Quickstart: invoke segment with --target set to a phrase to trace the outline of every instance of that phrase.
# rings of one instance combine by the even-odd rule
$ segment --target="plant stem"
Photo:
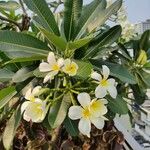
[[[2,16],[0,16],[0,20],[5,21],[11,23],[15,25],[20,29],[21,28],[19,23],[16,22],[10,19],[6,18]]]

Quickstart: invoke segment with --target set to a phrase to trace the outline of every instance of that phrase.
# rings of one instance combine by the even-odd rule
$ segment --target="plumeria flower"
[[[35,89],[34,87],[32,91],[32,88],[29,88],[26,93],[25,95],[25,99],[30,101],[33,102],[35,101],[35,98],[38,94],[42,87],[40,86],[36,86]]]
[[[21,108],[21,112],[23,115],[23,119],[29,122],[30,121],[37,123],[41,122],[43,121],[45,117],[47,112],[46,101],[42,101],[41,99],[35,97],[35,93],[36,95],[38,91],[39,91],[40,87],[39,85],[38,87],[36,87],[32,90],[30,89],[26,92],[25,97],[28,101],[26,101],[22,104]]]
[[[80,93],[77,98],[81,106],[70,106],[68,114],[70,119],[75,120],[80,119],[78,127],[80,132],[85,135],[89,137],[90,137],[91,125],[91,123],[94,124],[95,127],[99,129],[102,129],[104,126],[104,120],[108,120],[103,116],[107,113],[107,107],[104,105],[108,103],[107,102],[105,99],[101,99],[101,100],[94,99],[91,101],[90,95],[87,93]]]
[[[108,79],[110,72],[109,68],[105,65],[103,65],[102,68],[102,76],[98,73],[97,72],[93,72],[91,75],[91,78],[96,80],[99,85],[97,86],[95,90],[95,94],[97,98],[102,98],[106,96],[108,91],[108,93],[109,93],[112,98],[116,98],[117,94],[117,88],[116,90],[115,80],[111,78],[109,79]]]
[[[64,61],[64,65],[62,69],[64,73],[65,72],[67,74],[69,74],[69,76],[73,76],[76,75],[78,69],[78,65],[74,62],[69,59],[67,59]]]
[[[45,83],[50,80],[54,79],[54,76],[58,74],[58,73],[61,69],[61,66],[62,68],[64,62],[63,58],[61,58],[56,61],[56,60],[55,56],[53,52],[50,52],[47,59],[47,62],[42,62],[39,67],[40,72],[46,72],[48,73],[45,77],[43,82]]]

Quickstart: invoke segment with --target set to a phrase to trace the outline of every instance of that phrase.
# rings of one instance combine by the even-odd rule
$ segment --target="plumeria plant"
[[[122,4],[122,0],[117,0],[108,6],[106,0],[94,0],[90,3],[84,6],[82,0],[66,0],[47,4],[45,0],[24,0],[19,2],[24,11],[27,15],[26,7],[32,11],[33,15],[30,21],[30,27],[29,31],[23,30],[16,32],[5,30],[0,30],[0,81],[2,85],[0,92],[0,105],[1,119],[0,124],[3,134],[0,134],[1,144],[5,149],[54,149],[79,148],[88,149],[88,148],[112,150],[114,145],[121,145],[124,139],[121,133],[115,127],[113,120],[117,114],[131,114],[128,106],[144,102],[145,93],[143,86],[140,82],[148,77],[149,59],[148,54],[150,33],[148,30],[138,41],[130,41],[124,44],[120,43],[120,38],[122,34],[122,29],[120,25],[116,25],[113,27],[106,28],[105,22],[113,15],[120,11]],[[63,5],[64,9],[60,12],[56,13],[59,5]],[[142,89],[143,97],[137,98],[138,93]],[[144,71],[144,76],[140,76],[140,70]],[[134,97],[128,96],[131,90]],[[127,50],[132,49],[134,56]],[[144,88],[146,90],[148,86],[144,84]]]

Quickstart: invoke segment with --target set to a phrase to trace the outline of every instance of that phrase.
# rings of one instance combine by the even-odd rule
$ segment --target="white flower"
[[[28,89],[25,95],[25,99],[30,101],[33,102],[35,101],[35,96],[37,96],[41,88],[41,86],[36,86],[33,90],[30,88]]]
[[[65,71],[65,73],[70,75],[68,76],[72,76],[76,75],[78,69],[78,65],[74,62],[69,59],[66,59],[64,62],[64,67],[62,69],[64,73]]]
[[[94,99],[91,101],[90,95],[87,93],[80,93],[77,98],[81,106],[70,106],[68,114],[70,119],[75,120],[80,119],[78,127],[80,132],[83,134],[88,136],[89,137],[90,137],[91,125],[91,123],[95,125],[98,129],[102,129],[104,126],[104,120],[108,120],[103,116],[107,113],[107,109],[105,105],[108,102],[104,99],[99,100],[95,99]]]
[[[135,35],[136,37],[135,30],[135,26],[128,21],[126,9],[124,6],[123,4],[119,11],[117,15],[117,22],[121,25],[122,29],[122,34],[121,38],[125,40],[125,42],[127,42],[131,40]]]
[[[48,73],[45,77],[43,82],[45,83],[49,80],[52,80],[53,79],[55,75],[57,75],[63,65],[64,60],[61,58],[56,61],[56,60],[55,56],[53,52],[50,52],[47,59],[47,62],[42,62],[39,67],[39,70],[42,72],[46,72]]]
[[[109,79],[108,79],[110,72],[109,68],[107,66],[103,65],[102,68],[102,76],[98,73],[97,72],[93,72],[91,75],[91,78],[95,79],[99,85],[97,87],[95,90],[95,94],[97,98],[102,98],[106,96],[107,92],[109,93],[112,98],[116,98],[117,94],[117,88],[116,90],[115,80],[111,78]]]
[[[23,119],[29,122],[31,120],[33,122],[38,123],[43,121],[45,117],[47,112],[46,103],[47,102],[40,100],[42,99],[35,98],[35,101],[34,102],[28,101],[24,102],[21,107],[21,113],[23,113]]]
[[[41,87],[39,86],[36,87],[32,90],[30,89],[26,92],[25,97],[28,101],[26,101],[22,104],[21,108],[21,112],[23,115],[23,119],[29,122],[31,120],[33,122],[34,122],[38,123],[43,121],[46,115],[47,111],[46,105],[46,101],[42,101],[41,99],[35,97]]]

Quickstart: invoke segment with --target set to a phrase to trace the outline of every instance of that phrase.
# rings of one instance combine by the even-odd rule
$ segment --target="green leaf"
[[[46,58],[46,56],[42,56],[38,55],[40,56],[36,55],[38,56],[34,55],[36,56],[32,55],[34,56],[28,57],[16,58],[9,61],[4,64],[7,64],[19,62],[29,62],[33,61],[42,60]]]
[[[92,42],[91,40],[90,46],[91,47],[87,50],[85,55],[83,59],[91,58],[95,56],[99,51],[100,54],[100,51],[103,51],[99,49],[104,46],[106,47],[112,44],[113,43],[120,37],[121,33],[122,30],[120,25],[117,25],[111,28],[107,31],[102,34],[101,33],[96,37],[95,38]]]
[[[3,144],[5,148],[5,149],[10,150],[8,149],[12,148],[13,140],[14,137],[17,129],[20,123],[21,119],[21,113],[20,109],[17,109],[13,114],[9,120],[8,121],[6,125],[6,127],[4,131],[3,138]]]
[[[126,102],[122,97],[118,95],[116,99],[112,99],[111,97],[107,97],[108,103],[108,108],[114,113],[121,114],[119,115],[127,114],[129,110],[128,109],[127,103]]]
[[[57,101],[50,109],[48,116],[49,123],[52,128],[56,128],[56,127],[60,126],[66,117],[68,110],[69,106],[70,108],[71,102],[70,97],[70,93],[68,93],[64,95],[62,100]]]
[[[72,36],[74,32],[75,24],[78,19],[78,18],[80,15],[81,10],[83,1],[81,0],[65,0],[64,3],[64,18],[63,22],[64,28],[64,33],[66,37],[66,38],[68,42],[71,38],[72,40]]]
[[[48,74],[44,72],[40,72],[39,69],[39,68],[35,69],[33,72],[34,76],[36,76],[38,78],[43,78]]]
[[[118,0],[116,1],[110,6],[106,9],[104,10],[100,10],[102,11],[98,12],[94,20],[89,24],[88,28],[89,32],[93,31],[94,29],[104,24],[107,20],[108,19],[114,14],[117,12],[118,12],[118,11],[122,5],[122,0]]]
[[[100,60],[95,60],[93,59],[89,61],[98,69],[99,69],[103,66],[101,65],[105,65],[109,67],[111,73],[110,74],[115,77],[119,79],[125,83],[136,84],[136,82],[135,78],[128,70],[128,69],[123,66],[119,64],[111,63],[107,62],[103,62]]]
[[[85,79],[89,77],[90,77],[90,75],[92,71],[93,67],[91,63],[89,62],[87,62],[76,60],[75,61],[77,64],[79,68],[78,69],[76,76],[81,78]]]
[[[47,56],[49,49],[46,44],[39,40],[29,35],[23,34],[24,33],[19,33],[11,31],[0,31],[0,50],[7,54],[9,57],[13,59],[16,58],[31,57],[36,55],[39,56]]]
[[[0,69],[0,82],[3,82],[11,80],[14,74],[15,73],[11,71],[6,68],[2,68],[4,69]]]
[[[16,1],[12,1],[4,2],[6,1],[1,1],[0,4],[0,9],[5,9],[3,10],[11,11],[16,10],[20,8],[20,6]]]
[[[66,129],[70,136],[78,136],[79,133],[78,126],[77,122],[72,120],[68,117],[66,117],[66,119],[64,121],[64,125]]]
[[[147,52],[150,47],[150,30],[145,31],[142,35],[142,36],[140,40],[140,49],[142,50],[146,50]]]
[[[45,0],[24,0],[24,2],[30,10],[32,10],[36,15],[37,13],[38,19],[38,21],[39,19],[41,24],[42,22],[42,26],[47,30],[50,32],[52,32],[56,34],[57,35],[59,35],[59,30],[54,17],[53,14],[47,4]]]
[[[34,76],[33,73],[32,69],[28,67],[24,67],[26,68],[22,68],[15,73],[12,79],[12,81],[16,83],[25,81],[27,79]]]
[[[75,50],[80,48],[84,46],[89,43],[92,39],[91,37],[88,37],[81,39],[73,41],[74,42],[68,42],[68,46],[67,44],[69,50]]]
[[[134,84],[136,85],[130,85],[131,88],[134,96],[134,101],[139,105],[143,104],[146,99],[146,93],[145,93],[143,88],[140,88],[138,84]]]
[[[5,89],[0,90],[0,109],[4,107],[13,97],[17,92],[16,91],[14,86],[10,86],[12,87],[3,88]]]
[[[96,16],[100,14],[101,10],[105,8],[106,6],[106,1],[104,0],[95,0],[92,2],[84,8],[80,18],[78,22],[78,25],[75,32],[75,38],[78,39],[82,36],[91,22],[93,22],[93,21],[96,17]]]
[[[46,31],[45,29],[39,28],[41,32],[42,32],[49,42],[55,46],[60,50],[63,50],[63,52],[66,48],[67,43],[66,42],[63,38],[56,35],[52,33]]]

